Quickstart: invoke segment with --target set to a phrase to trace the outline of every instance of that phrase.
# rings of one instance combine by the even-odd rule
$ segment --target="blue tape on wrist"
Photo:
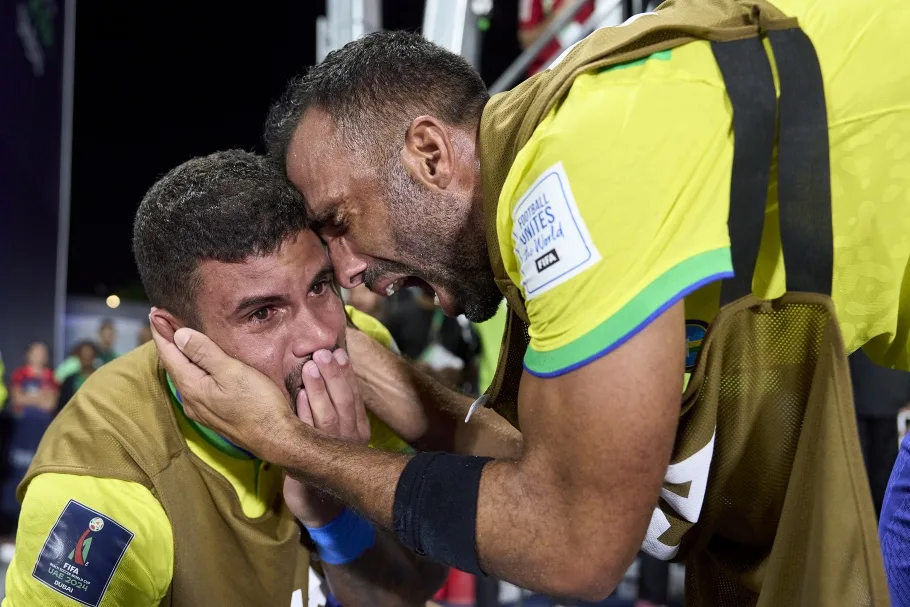
[[[346,507],[339,516],[331,522],[323,527],[313,528],[307,527],[310,536],[317,547],[320,558],[323,562],[333,565],[342,565],[350,562],[360,557],[363,553],[374,545],[375,539],[375,529],[371,523]]]

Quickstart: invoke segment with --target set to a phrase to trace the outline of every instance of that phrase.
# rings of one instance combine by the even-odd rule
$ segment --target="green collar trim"
[[[253,460],[257,459],[254,455],[232,443],[232,442],[204,426],[186,416],[180,396],[169,375],[166,373],[166,380],[168,385],[170,400],[174,406],[192,428],[208,443],[214,447],[219,451],[231,457],[239,459]]]

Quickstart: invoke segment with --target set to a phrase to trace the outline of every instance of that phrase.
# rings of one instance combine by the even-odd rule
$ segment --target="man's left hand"
[[[153,337],[162,363],[179,390],[184,410],[190,418],[215,431],[267,461],[276,461],[269,455],[300,422],[289,405],[288,399],[268,377],[249,366],[227,355],[213,342],[203,334],[188,328],[181,328],[172,334],[172,341],[165,338],[170,329],[153,314],[150,318]]]

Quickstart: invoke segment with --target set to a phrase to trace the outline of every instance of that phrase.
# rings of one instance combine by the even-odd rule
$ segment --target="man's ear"
[[[445,125],[433,116],[421,116],[414,119],[405,135],[405,144],[401,151],[401,159],[406,170],[415,181],[437,189],[444,189],[449,186],[454,177],[456,160],[454,148]]]
[[[151,323],[153,323],[156,331],[169,342],[173,342],[174,334],[177,329],[185,327],[186,325],[165,309],[159,308],[153,308],[149,318]]]

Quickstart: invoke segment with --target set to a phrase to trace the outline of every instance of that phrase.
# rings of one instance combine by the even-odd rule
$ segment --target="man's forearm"
[[[367,406],[398,434],[422,450],[440,451],[505,458],[518,458],[522,448],[521,434],[504,419],[491,410],[482,408],[474,413],[468,423],[463,422],[474,399],[447,388],[411,363],[393,354],[366,337],[348,339],[354,366]]]
[[[389,532],[377,531],[375,545],[353,562],[343,565],[322,564],[334,597],[343,605],[369,605],[379,607],[400,607],[423,606],[433,595],[443,582],[447,571],[445,567],[418,556],[403,546]]]
[[[620,579],[629,563],[624,546],[629,543],[627,536],[638,531],[618,527],[599,530],[598,536],[613,537],[620,556],[605,562],[599,555],[591,555],[583,568],[578,567],[577,546],[591,544],[589,528],[583,521],[603,522],[592,516],[592,505],[583,491],[563,483],[559,478],[535,474],[526,463],[498,459],[484,468],[477,508],[477,552],[482,566],[487,573],[530,589],[553,594],[571,594],[577,581],[572,575],[582,569],[590,572],[589,563],[596,557],[596,566],[605,586],[611,586]],[[332,494],[390,532],[394,532],[394,499],[399,478],[411,456],[382,452],[328,438],[301,424],[287,440],[280,452],[267,455],[295,476]],[[641,537],[635,537],[631,542],[640,543]]]

